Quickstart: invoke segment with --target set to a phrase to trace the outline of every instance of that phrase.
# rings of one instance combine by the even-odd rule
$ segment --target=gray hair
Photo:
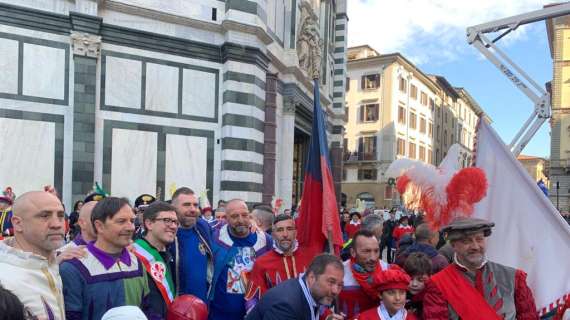
[[[365,217],[362,222],[361,228],[364,229],[369,230],[373,230],[376,226],[380,224],[381,225],[383,224],[383,220],[381,216],[376,214],[370,214]]]

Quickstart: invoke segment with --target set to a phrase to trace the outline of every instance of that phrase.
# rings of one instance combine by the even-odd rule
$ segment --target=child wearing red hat
[[[411,279],[405,272],[398,268],[394,268],[382,272],[373,278],[373,284],[377,289],[382,303],[376,308],[370,309],[365,311],[356,317],[355,320],[417,320],[414,314],[409,312],[405,309],[406,299],[406,295]]]

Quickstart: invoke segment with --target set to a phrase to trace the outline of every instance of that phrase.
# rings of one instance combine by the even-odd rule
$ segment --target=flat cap
[[[448,235],[445,237],[449,240],[457,240],[481,231],[483,232],[485,237],[491,236],[491,230],[495,224],[487,220],[476,218],[458,217],[449,224],[441,229],[441,231]]]

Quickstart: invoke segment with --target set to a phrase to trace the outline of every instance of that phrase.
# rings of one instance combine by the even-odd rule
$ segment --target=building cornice
[[[349,60],[347,63],[347,69],[359,67],[365,67],[371,65],[388,65],[393,63],[397,63],[403,66],[407,71],[412,72],[414,76],[420,80],[432,90],[435,92],[439,92],[439,86],[422,71],[400,53],[392,53],[388,54],[382,54],[378,56],[359,59]]]

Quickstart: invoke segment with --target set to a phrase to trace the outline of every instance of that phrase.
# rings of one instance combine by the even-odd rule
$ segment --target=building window
[[[365,104],[367,105],[362,105],[360,108],[360,121],[363,122],[373,122],[378,120],[379,114],[379,104]]]
[[[429,164],[433,164],[433,153],[432,155],[433,151],[432,150],[428,148],[427,159],[429,160],[427,161]]]
[[[447,130],[444,130],[443,135],[444,149],[448,148],[447,147]]]
[[[425,147],[421,145],[419,147],[419,160],[424,161],[424,163],[426,159],[425,152]]]
[[[421,99],[420,101],[422,105],[427,106],[428,104],[428,98],[426,93],[425,92],[421,92]]]
[[[384,196],[385,200],[391,200],[393,196],[393,186],[389,185],[386,185],[385,188],[385,192]]]
[[[374,74],[370,75],[366,75],[362,76],[361,88],[364,90],[371,90],[378,89],[380,85],[380,75],[378,74]]]
[[[430,104],[430,108],[433,113],[435,109],[435,102],[433,98],[430,98],[429,100]]]
[[[401,77],[399,79],[399,90],[404,93],[408,92],[407,91],[407,80]]]
[[[436,134],[436,139],[439,143],[440,139],[440,125],[437,125]]]
[[[343,168],[342,175],[342,180],[345,181],[347,180],[347,169],[345,168]]]
[[[431,138],[433,138],[433,123],[431,122],[429,122],[428,131],[428,136]]]
[[[347,93],[350,89],[350,78],[348,77],[346,77],[345,90]]]
[[[405,156],[405,140],[401,138],[398,138],[397,141],[397,154],[401,156]]]
[[[404,107],[403,106],[399,106],[398,109],[398,122],[401,124],[405,124],[406,122],[406,111]]]
[[[345,122],[348,122],[349,120],[349,110],[348,106],[346,107],[345,108],[345,115],[344,113],[345,118]]]
[[[436,149],[436,161],[438,161],[439,163],[440,153],[439,149]]]
[[[416,159],[416,144],[411,142],[409,142],[409,158],[412,159]]]
[[[410,97],[417,100],[417,87],[415,85],[411,84],[410,87]]]
[[[358,169],[358,180],[377,180],[377,170],[375,169]]]
[[[420,132],[424,134],[426,134],[426,119],[422,117],[420,117]]]
[[[359,143],[358,152],[359,156],[358,159],[361,160],[376,160],[377,137],[375,136],[369,136],[367,137],[360,137],[359,139]]]
[[[416,129],[417,127],[417,118],[415,113],[411,112],[410,113],[410,123],[409,125],[411,129]]]

